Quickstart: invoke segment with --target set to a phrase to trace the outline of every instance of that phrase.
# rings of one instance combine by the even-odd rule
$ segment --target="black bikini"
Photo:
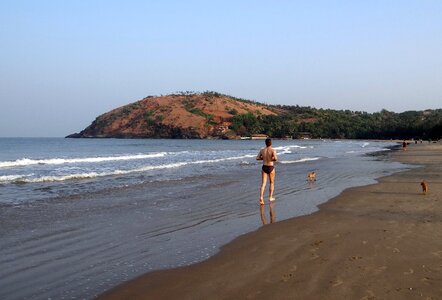
[[[262,167],[262,171],[267,174],[269,174],[274,170],[274,166],[270,166],[264,165]]]

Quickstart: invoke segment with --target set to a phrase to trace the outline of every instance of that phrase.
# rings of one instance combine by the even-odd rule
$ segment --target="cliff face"
[[[136,102],[117,108],[98,117],[89,126],[79,133],[72,134],[66,137],[81,138],[95,137],[136,138],[235,138],[237,134],[229,129],[233,115],[250,113],[255,116],[278,115],[277,111],[262,104],[242,100],[212,92],[199,94],[190,94],[184,93],[158,97],[148,97]]]

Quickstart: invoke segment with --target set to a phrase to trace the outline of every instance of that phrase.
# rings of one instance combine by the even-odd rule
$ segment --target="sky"
[[[219,1],[154,1],[70,0],[62,1],[28,0],[0,0],[0,137],[60,137],[83,130],[100,114],[151,95],[164,95],[180,91],[213,91],[269,104],[280,104],[374,112],[384,109],[396,112],[442,108],[442,1],[408,0],[297,1],[293,0]]]

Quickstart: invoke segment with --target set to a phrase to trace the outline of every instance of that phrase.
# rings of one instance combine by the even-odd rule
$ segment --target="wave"
[[[30,159],[26,158],[20,159],[13,161],[6,161],[0,162],[0,168],[21,167],[32,165],[58,165],[62,164],[83,163],[97,163],[102,162],[117,161],[134,160],[150,158],[156,158],[165,156],[168,153],[164,152],[148,154],[127,155],[119,156],[97,157],[76,158],[66,159],[62,158],[42,159]]]
[[[291,145],[287,146],[281,146],[273,148],[278,152],[276,153],[280,155],[283,154],[290,154],[292,153],[292,149],[297,148],[301,149],[305,149],[309,147],[304,146],[294,145]]]
[[[217,159],[205,160],[194,161],[189,163],[190,164],[198,164],[210,163],[223,162],[221,161],[237,160],[247,158],[255,157],[255,155],[244,155],[242,156],[230,157]]]
[[[28,174],[30,175],[6,175],[0,176],[0,182],[7,182],[14,181],[27,177],[33,176],[33,174]]]
[[[363,148],[364,148],[369,145],[371,144],[369,142],[365,142],[360,146]]]
[[[80,173],[64,175],[54,176],[42,176],[34,178],[28,178],[32,175],[18,175],[4,176],[0,176],[0,182],[4,182],[21,183],[34,183],[53,182],[57,182],[76,179],[90,179],[100,177],[110,176],[117,175],[123,175],[132,173],[143,172],[158,169],[162,169],[175,168],[183,166],[187,164],[183,162],[181,163],[177,163],[164,165],[150,166],[146,166],[141,168],[129,170],[117,170],[109,172],[98,172]]]
[[[178,168],[186,165],[207,164],[215,163],[224,161],[235,160],[241,160],[241,159],[254,157],[254,155],[244,155],[240,156],[215,159],[206,160],[202,160],[183,162],[179,162],[167,164],[150,166],[144,166],[139,168],[127,170],[116,170],[108,172],[97,172],[81,173],[64,175],[54,176],[42,176],[34,178],[28,178],[34,175],[18,175],[0,176],[0,182],[21,183],[32,183],[55,182],[78,179],[90,179],[100,177],[121,175],[125,175],[133,173],[140,173],[155,170],[169,169]]]
[[[315,157],[311,158],[307,157],[308,158],[303,158],[298,160],[286,161],[280,161],[280,163],[285,164],[299,163],[309,161],[313,161],[318,160],[321,158],[319,157]]]
[[[308,148],[307,146],[291,145],[287,146],[284,146],[274,147],[275,150],[281,150],[293,148],[297,148],[304,149]]]
[[[347,154],[351,154],[358,153],[356,154],[367,153],[371,153],[383,151],[389,151],[392,149],[386,148],[378,148],[376,149],[370,148],[367,150],[354,150],[344,152]]]

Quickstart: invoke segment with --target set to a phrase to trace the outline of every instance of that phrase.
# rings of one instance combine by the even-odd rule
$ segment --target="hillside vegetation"
[[[439,139],[442,134],[442,109],[396,113],[385,110],[375,113],[370,113],[346,110],[319,109],[308,107],[277,105],[267,105],[214,92],[197,93],[189,92],[181,92],[175,94],[156,97],[150,96],[136,102],[117,108],[98,117],[85,129],[79,133],[73,134],[67,137],[106,137],[129,138],[227,138],[231,139],[256,134],[264,134],[275,138],[298,137],[326,138],[369,139]]]

